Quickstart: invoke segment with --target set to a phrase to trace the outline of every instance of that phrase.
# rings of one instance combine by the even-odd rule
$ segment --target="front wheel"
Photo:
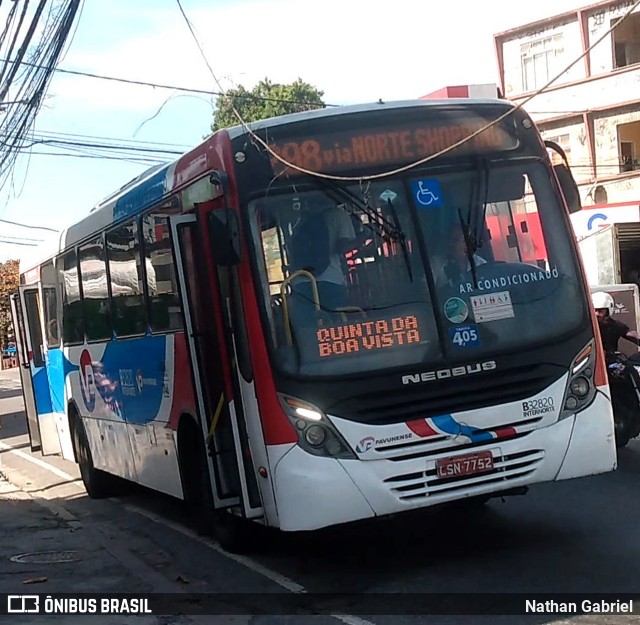
[[[241,554],[251,552],[254,548],[254,534],[252,530],[256,529],[251,526],[251,522],[231,514],[225,511],[219,511],[215,517],[215,537],[222,548],[228,552]]]
[[[246,521],[230,513],[226,510],[218,510],[215,506],[209,475],[208,458],[205,445],[200,433],[195,425],[187,425],[179,438],[180,442],[180,463],[185,501],[194,529],[201,535],[214,537],[223,549],[231,553],[242,553],[249,550],[248,529]]]

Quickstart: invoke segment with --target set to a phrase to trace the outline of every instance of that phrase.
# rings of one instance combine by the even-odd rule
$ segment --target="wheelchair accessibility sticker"
[[[411,182],[412,195],[418,207],[439,208],[443,206],[442,195],[440,185],[438,179],[424,179]]]

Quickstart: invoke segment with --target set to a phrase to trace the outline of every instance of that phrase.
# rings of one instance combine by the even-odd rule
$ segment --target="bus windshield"
[[[546,167],[538,160],[486,159],[463,166],[407,174],[369,183],[340,185],[309,180],[309,184],[282,185],[249,202],[250,226],[272,353],[277,367],[285,374],[296,376],[340,376],[412,366],[448,366],[548,342],[572,332],[586,318],[578,274],[570,247],[566,245],[567,223]]]

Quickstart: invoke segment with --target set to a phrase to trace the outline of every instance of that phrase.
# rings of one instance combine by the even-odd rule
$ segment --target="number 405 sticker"
[[[463,326],[458,326],[449,328],[450,337],[455,348],[464,348],[475,347],[480,344],[477,326],[475,325],[467,325]]]

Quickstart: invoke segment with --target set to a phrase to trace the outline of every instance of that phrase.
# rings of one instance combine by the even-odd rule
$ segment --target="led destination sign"
[[[272,150],[284,160],[304,169],[327,172],[350,168],[379,166],[383,168],[388,165],[416,160],[441,152],[486,126],[489,121],[482,118],[452,124],[441,122],[431,125],[426,122],[419,124],[381,127],[376,129],[360,131],[348,130],[338,133],[331,133],[274,141],[269,144]],[[495,152],[515,149],[519,144],[508,118],[503,122],[493,125],[454,150],[457,155],[473,152]],[[275,173],[296,173],[287,167],[271,154],[271,163]]]
[[[382,349],[420,344],[419,322],[415,315],[406,315],[372,321],[366,321],[318,329],[316,333],[320,357],[326,357],[375,351]]]

